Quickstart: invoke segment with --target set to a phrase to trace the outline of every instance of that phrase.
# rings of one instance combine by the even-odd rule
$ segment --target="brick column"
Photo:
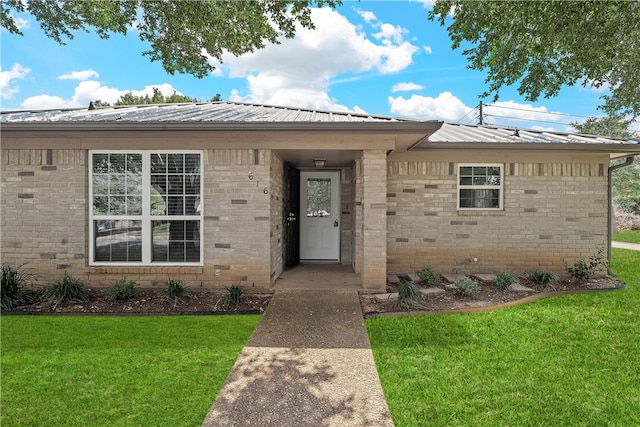
[[[363,150],[361,169],[362,185],[362,224],[363,228],[362,237],[362,278],[363,288],[384,290],[386,285],[387,242],[386,223],[387,164],[386,150]]]

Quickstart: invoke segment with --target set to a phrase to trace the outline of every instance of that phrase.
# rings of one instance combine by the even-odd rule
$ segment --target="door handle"
[[[337,218],[334,222],[334,227],[339,227],[339,223]]]

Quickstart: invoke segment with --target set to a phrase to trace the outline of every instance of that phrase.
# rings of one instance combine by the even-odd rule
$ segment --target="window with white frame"
[[[90,151],[90,192],[91,198],[90,221],[90,258],[92,264],[202,264],[202,207],[201,168],[202,156],[200,152],[120,151]]]
[[[498,210],[502,209],[503,191],[503,166],[499,164],[458,164],[458,209],[494,210]]]

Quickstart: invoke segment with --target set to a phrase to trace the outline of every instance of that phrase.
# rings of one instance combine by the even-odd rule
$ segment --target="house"
[[[328,112],[226,102],[213,102],[38,111],[6,112],[1,113],[2,161],[2,264],[24,265],[50,283],[66,273],[97,286],[107,286],[124,276],[148,287],[177,276],[190,286],[216,287],[239,283],[258,288],[270,288],[285,269],[304,261],[349,265],[360,278],[363,289],[384,290],[388,273],[409,273],[428,265],[440,272],[563,271],[563,260],[585,259],[609,245],[609,160],[640,155],[640,144],[634,141],[558,133],[483,127],[336,112]]]

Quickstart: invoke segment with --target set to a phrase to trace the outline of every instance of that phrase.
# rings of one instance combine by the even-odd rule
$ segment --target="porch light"
[[[325,158],[314,158],[313,161],[316,168],[321,168],[325,166],[326,160]]]

